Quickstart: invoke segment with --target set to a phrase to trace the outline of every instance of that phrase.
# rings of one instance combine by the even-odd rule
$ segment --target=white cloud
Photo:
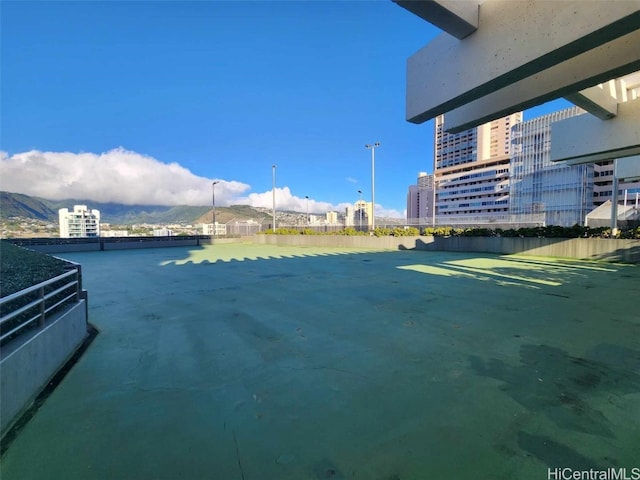
[[[358,183],[358,180],[352,177],[346,177],[346,181],[350,183],[354,184]]]
[[[0,163],[2,174],[0,186],[2,190],[55,200],[78,199],[127,204],[158,205],[207,205],[211,204],[212,180],[197,176],[177,163],[165,164],[151,157],[120,148],[100,154],[84,153],[30,151],[9,156],[4,151],[0,155]],[[250,186],[241,182],[220,180],[216,187],[216,203],[223,205],[233,203],[234,198],[249,190]]]
[[[104,203],[109,202],[131,205],[211,205],[212,181],[219,180],[215,187],[216,205],[246,204],[256,207],[272,208],[272,191],[247,194],[251,187],[246,183],[201,177],[176,163],[166,164],[152,157],[121,148],[117,148],[101,154],[86,153],[29,151],[12,155],[0,151],[0,190],[55,200],[78,199]],[[335,204],[294,196],[288,187],[276,188],[276,210],[306,212],[308,208],[310,214],[323,214],[329,211],[344,212],[349,203]],[[394,217],[404,217],[401,212],[384,208],[377,203],[375,216]]]
[[[402,212],[398,210],[392,209],[387,209],[380,205],[376,203],[375,212],[375,217],[396,218],[406,218],[406,210]]]
[[[303,197],[299,197],[292,195],[289,187],[275,188],[276,211],[287,211],[306,212],[307,208],[307,199]],[[238,198],[236,202],[250,205],[256,207],[273,208],[273,191],[270,190],[262,193],[252,193],[245,197]],[[323,214],[334,209],[338,208],[328,202],[317,201],[310,198],[308,200],[308,207],[309,213],[316,213]]]
[[[298,197],[293,195],[288,187],[275,188],[276,211],[285,211],[306,212],[307,206],[307,199],[303,197]],[[353,207],[353,204],[345,202],[337,204],[332,204],[328,202],[317,201],[310,198],[308,202],[309,213],[314,214],[324,214],[329,211],[333,211],[344,213],[348,206]],[[272,190],[261,193],[252,193],[245,197],[241,197],[237,199],[237,203],[247,204],[256,207],[273,208],[273,199]],[[401,218],[405,218],[405,213],[394,209],[387,209],[376,203],[376,217]]]

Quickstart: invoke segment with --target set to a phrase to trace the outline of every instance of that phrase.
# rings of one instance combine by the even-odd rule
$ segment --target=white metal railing
[[[36,293],[37,298],[23,305],[0,317],[0,343],[35,323],[40,327],[44,326],[48,314],[73,298],[75,302],[79,301],[81,294],[80,289],[79,272],[77,268],[65,273],[7,296],[0,299],[0,311],[4,311],[7,304],[18,301],[25,297]],[[56,285],[69,278],[71,279],[60,286]],[[55,303],[47,304],[53,298]],[[16,320],[22,314],[24,318]],[[5,331],[6,327],[10,329]]]

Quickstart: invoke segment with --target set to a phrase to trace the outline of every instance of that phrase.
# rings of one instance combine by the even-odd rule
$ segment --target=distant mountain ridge
[[[41,220],[50,220],[57,219],[58,215],[57,209],[54,209],[42,199],[21,194],[0,191],[0,218],[18,217],[31,218]]]
[[[86,205],[90,208],[100,210],[101,222],[126,225],[139,224],[210,223],[212,216],[212,207],[206,206],[171,206],[149,205],[126,205],[114,203],[103,203],[86,200],[71,199],[61,200],[52,200],[15,193],[0,191],[0,218],[18,217],[42,220],[58,223],[58,209],[63,208],[72,209],[74,205]],[[227,207],[216,207],[216,221],[223,223],[233,219],[244,220],[251,218],[258,220],[264,217],[264,213],[249,206],[242,205]]]

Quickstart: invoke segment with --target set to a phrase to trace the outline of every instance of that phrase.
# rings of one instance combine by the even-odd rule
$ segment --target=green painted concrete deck
[[[2,460],[1,479],[248,479],[545,479],[549,467],[583,468],[640,467],[640,267],[531,257],[401,251],[370,251],[229,244],[215,246],[64,254],[83,265],[84,285],[89,291],[90,321],[101,330],[93,344],[10,446]]]

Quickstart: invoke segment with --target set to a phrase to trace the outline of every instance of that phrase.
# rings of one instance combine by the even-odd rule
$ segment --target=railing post
[[[76,273],[75,277],[76,281],[76,292],[75,301],[78,302],[80,301],[81,284],[79,268],[76,268]]]
[[[40,304],[40,314],[39,325],[40,327],[44,327],[45,323],[45,298],[44,286],[43,286],[39,288]]]

